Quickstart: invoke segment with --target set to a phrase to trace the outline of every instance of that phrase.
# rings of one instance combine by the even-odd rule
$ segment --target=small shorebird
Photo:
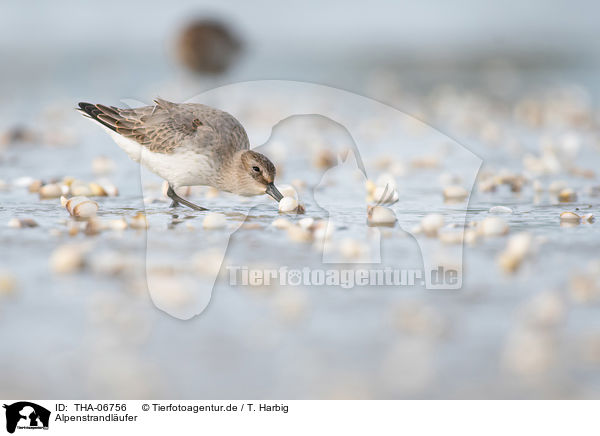
[[[78,110],[85,116],[99,123],[112,136],[115,141],[130,157],[167,181],[169,185],[167,194],[172,200],[172,207],[182,204],[196,210],[207,210],[178,196],[175,191],[177,187],[203,185],[244,196],[267,194],[279,202],[283,196],[274,185],[275,167],[267,157],[259,153],[249,150],[249,141],[243,126],[231,114],[200,104],[175,104],[162,99],[155,99],[155,105],[129,109],[80,102]]]

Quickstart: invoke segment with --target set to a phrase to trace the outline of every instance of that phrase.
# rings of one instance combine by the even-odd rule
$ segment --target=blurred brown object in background
[[[211,19],[201,19],[193,22],[185,27],[179,36],[177,43],[177,54],[180,61],[184,66],[193,71],[199,73],[211,73],[215,74],[222,73],[227,70],[241,50],[242,45],[240,41],[224,23]]]

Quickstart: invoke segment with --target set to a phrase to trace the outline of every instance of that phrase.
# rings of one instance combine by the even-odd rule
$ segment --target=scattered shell
[[[507,223],[502,218],[496,217],[487,217],[479,224],[478,228],[481,234],[485,236],[501,236],[507,234],[509,231],[509,227]]]
[[[48,184],[39,188],[39,195],[41,199],[47,199],[56,198],[60,197],[63,193],[61,186],[57,184]]]
[[[94,195],[92,190],[89,185],[85,184],[77,183],[76,184],[72,184],[70,187],[70,191],[71,195],[76,196],[90,196]]]
[[[274,227],[280,229],[285,229],[291,226],[292,224],[288,219],[284,217],[279,217],[281,218],[277,218],[270,224]]]
[[[548,190],[553,194],[557,195],[562,190],[567,188],[567,184],[566,181],[560,180],[556,180],[558,181],[554,181],[549,185]]]
[[[84,257],[85,251],[78,245],[66,244],[68,245],[63,245],[54,250],[50,257],[50,265],[52,270],[56,273],[63,274],[67,274],[75,272],[81,269],[84,264]]]
[[[37,227],[38,225],[36,221],[30,218],[25,218],[21,219],[17,218],[13,218],[8,222],[8,226],[14,228],[30,228]]]
[[[397,190],[393,187],[389,185],[384,186],[377,186],[373,192],[370,200],[379,204],[390,204],[394,203],[398,201],[399,197]]]
[[[292,241],[297,242],[311,242],[313,238],[312,234],[310,231],[303,228],[297,225],[291,225],[287,230],[288,236]]]
[[[581,219],[581,217],[577,214],[573,212],[567,211],[560,213],[560,220],[561,222],[574,223],[580,223]]]
[[[429,237],[433,237],[437,236],[438,230],[444,226],[445,220],[443,215],[439,214],[427,214],[421,221],[421,228],[424,233]]]
[[[145,214],[141,212],[138,212],[132,219],[131,217],[130,224],[131,228],[138,229],[147,229],[148,227],[148,222]]]
[[[96,183],[93,182],[89,184],[89,188],[91,192],[91,195],[96,196],[106,196],[108,195],[104,188],[100,185]]]
[[[128,226],[128,224],[124,217],[120,217],[122,218],[107,221],[106,226],[108,229],[120,231],[118,230],[125,230]]]
[[[16,290],[17,284],[16,278],[10,272],[6,271],[0,271],[0,295],[8,295],[12,293]]]
[[[444,199],[448,201],[462,201],[468,197],[468,191],[461,186],[455,185],[444,187],[443,192]]]
[[[504,251],[499,255],[498,260],[499,265],[505,272],[510,273],[514,272],[518,269],[525,258],[530,251],[533,239],[530,233],[522,232],[511,236]]]
[[[298,208],[298,204],[297,200],[293,197],[283,197],[279,203],[279,211],[285,213],[291,212],[295,212]]]
[[[75,217],[86,218],[95,216],[98,209],[98,204],[86,197],[82,196],[77,196],[65,201],[62,199],[65,197],[61,197],[61,205],[64,201],[64,206],[71,215]]]
[[[394,226],[397,219],[394,212],[390,209],[386,207],[382,206],[369,206],[368,209],[367,222],[369,226]]]
[[[86,218],[95,217],[99,207],[97,202],[90,200],[86,200],[88,201],[83,201],[75,205],[72,209],[72,216],[82,218]]]
[[[101,185],[101,186],[104,191],[106,195],[111,197],[118,196],[119,192],[117,187],[114,185],[110,183],[106,183]]]
[[[40,189],[43,185],[43,182],[40,180],[34,180],[28,187],[28,191],[31,193],[38,193]]]
[[[202,224],[203,228],[208,229],[220,229],[225,227],[227,223],[225,215],[221,213],[211,212],[205,216]]]
[[[489,209],[489,213],[500,214],[509,214],[513,213],[513,210],[511,208],[503,206],[494,206]]]
[[[300,227],[306,230],[310,230],[313,225],[315,221],[314,218],[309,217],[305,217],[307,218],[300,219],[297,223]]]
[[[283,196],[286,197],[292,197],[296,199],[297,200],[298,199],[298,195],[296,189],[291,185],[282,185],[278,187],[278,189]]]
[[[462,229],[444,229],[439,231],[438,232],[438,237],[441,242],[448,244],[462,244],[464,237],[464,233]]]
[[[573,202],[577,201],[577,194],[571,189],[564,189],[559,192],[558,197],[559,202]]]
[[[582,223],[583,222],[591,223],[595,221],[594,215],[590,213],[589,213],[581,216]]]

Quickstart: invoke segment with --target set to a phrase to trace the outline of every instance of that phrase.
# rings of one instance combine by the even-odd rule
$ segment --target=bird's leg
[[[172,207],[177,207],[180,203],[189,207],[195,210],[202,211],[209,210],[207,209],[202,207],[194,204],[184,199],[177,195],[174,189],[173,189],[170,184],[168,187],[167,196],[173,200],[171,206]]]

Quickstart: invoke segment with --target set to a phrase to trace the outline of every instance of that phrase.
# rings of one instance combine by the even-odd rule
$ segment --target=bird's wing
[[[208,124],[206,118],[210,118],[210,113],[203,114],[202,110],[189,105],[171,103],[161,99],[155,99],[156,106],[149,106],[132,109],[123,109],[112,106],[106,106],[99,104],[79,103],[80,112],[121,135],[137,142],[154,152],[163,153],[173,153],[176,148],[185,144],[194,144],[209,147],[214,143],[217,135],[213,127]]]

